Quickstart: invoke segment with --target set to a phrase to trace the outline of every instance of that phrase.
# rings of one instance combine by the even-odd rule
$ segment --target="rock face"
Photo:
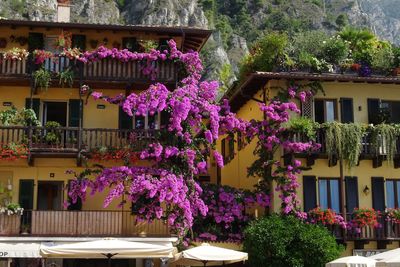
[[[117,5],[114,1],[106,0],[72,0],[71,13],[71,22],[87,23],[110,24],[116,24],[120,23],[120,12]]]
[[[123,10],[122,14],[127,24],[161,25],[169,25],[186,26],[206,28],[208,23],[203,11],[196,1],[190,0],[130,0]]]

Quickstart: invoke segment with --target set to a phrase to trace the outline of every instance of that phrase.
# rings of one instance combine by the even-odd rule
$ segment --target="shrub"
[[[327,40],[325,44],[323,49],[323,53],[324,59],[328,62],[335,64],[339,64],[345,61],[347,58],[349,54],[349,47],[348,43],[341,39],[340,36],[334,36]]]
[[[313,267],[324,266],[324,264],[340,256],[343,247],[337,244],[335,239],[328,231],[325,227],[311,224],[307,224],[291,216],[280,216],[275,214],[253,222],[245,231],[244,249],[249,253],[249,266],[296,266]]]

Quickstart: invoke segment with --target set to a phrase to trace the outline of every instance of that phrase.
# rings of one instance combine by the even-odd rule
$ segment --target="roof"
[[[352,75],[340,74],[321,74],[285,72],[256,72],[250,74],[245,81],[229,89],[223,97],[228,99],[230,103],[231,109],[234,113],[238,110],[255,94],[270,80],[281,80],[304,81],[336,82],[370,83],[393,84],[400,84],[400,77],[393,76],[391,77],[378,76],[366,77],[361,77]]]
[[[36,21],[20,20],[16,20],[0,19],[0,26],[21,27],[32,27],[30,28],[38,27],[51,28],[74,29],[102,30],[121,31],[142,32],[159,34],[160,35],[170,35],[171,37],[184,36],[184,50],[191,50],[200,51],[203,46],[213,31],[210,30],[192,27],[178,26],[172,26],[154,25],[150,26],[146,25],[128,25],[106,24],[71,23],[61,22]]]

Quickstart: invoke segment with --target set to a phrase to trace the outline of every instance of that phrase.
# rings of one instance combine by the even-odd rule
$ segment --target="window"
[[[385,117],[386,115],[386,122],[393,123],[400,123],[400,101],[390,101],[382,100],[380,105],[380,109],[383,114],[381,114]]]
[[[354,122],[353,100],[352,98],[351,98],[341,98],[340,101],[340,112],[341,122],[344,123],[350,123]]]
[[[224,163],[228,163],[230,161],[234,158],[234,139],[228,136],[229,137],[227,137],[223,139],[221,144],[222,156],[224,160]]]
[[[132,37],[126,37],[122,39],[122,47],[123,49],[127,49],[132,52],[138,51],[139,46],[136,38]]]
[[[338,178],[319,178],[318,182],[318,186],[319,206],[323,209],[328,209],[328,208],[333,210],[336,212],[340,212],[340,183]]]
[[[321,123],[333,121],[337,119],[337,101],[334,99],[316,99],[314,102],[315,117],[315,121],[319,123]]]
[[[386,207],[389,208],[399,208],[400,206],[400,180],[388,179],[386,181]]]

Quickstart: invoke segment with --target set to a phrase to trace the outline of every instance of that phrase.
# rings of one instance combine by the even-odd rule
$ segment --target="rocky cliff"
[[[397,0],[253,0],[232,0],[226,1],[208,0],[72,0],[71,21],[76,22],[124,24],[163,25],[177,25],[215,29],[215,32],[204,49],[203,54],[208,78],[221,78],[222,74],[227,83],[233,81],[238,70],[238,62],[248,51],[248,46],[263,32],[274,30],[280,30],[295,31],[311,29],[323,29],[327,31],[333,31],[347,24],[369,28],[380,37],[400,45],[400,6]],[[0,16],[15,19],[44,20],[54,20],[56,13],[56,0],[1,0],[0,5]]]

